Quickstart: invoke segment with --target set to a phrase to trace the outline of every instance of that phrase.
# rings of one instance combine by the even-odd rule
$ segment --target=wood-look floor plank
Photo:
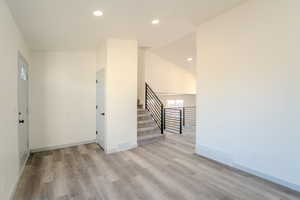
[[[32,154],[29,159],[19,182],[15,196],[15,200],[300,200],[300,194],[296,192],[246,173],[196,155],[194,151],[195,134],[191,133],[185,133],[181,135],[167,134],[166,139],[153,144],[145,145],[133,150],[107,155],[101,150],[97,144],[91,144]]]

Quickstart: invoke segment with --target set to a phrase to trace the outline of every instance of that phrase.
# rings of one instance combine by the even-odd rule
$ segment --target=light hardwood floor
[[[31,155],[18,186],[15,200],[98,200],[176,200],[274,200],[300,200],[300,194],[242,172],[230,168],[198,156],[194,154],[194,134],[186,134],[181,136],[169,134],[166,139],[154,144],[145,145],[134,150],[107,155],[95,144],[86,145],[47,152],[37,153]]]

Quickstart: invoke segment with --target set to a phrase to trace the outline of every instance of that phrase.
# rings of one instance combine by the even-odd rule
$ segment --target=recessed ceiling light
[[[154,19],[154,21],[153,19],[151,23],[155,25],[160,23],[160,20],[158,19]]]
[[[97,10],[93,12],[94,16],[98,16],[96,17],[101,16],[103,15],[103,12],[99,10]]]
[[[191,58],[187,58],[187,61],[190,62],[194,59],[190,57]]]

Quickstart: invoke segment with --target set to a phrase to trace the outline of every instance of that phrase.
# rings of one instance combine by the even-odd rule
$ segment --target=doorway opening
[[[96,140],[102,149],[105,149],[105,71],[104,69],[99,71],[96,74]]]

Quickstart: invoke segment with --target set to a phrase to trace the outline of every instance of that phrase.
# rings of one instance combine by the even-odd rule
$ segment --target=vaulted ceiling
[[[197,26],[206,20],[215,16],[226,10],[235,6],[245,0],[21,0],[6,0],[24,37],[30,48],[34,50],[80,50],[95,49],[101,40],[111,37],[122,39],[134,39],[138,40],[140,46],[144,46],[157,48],[165,46],[194,32]],[[103,11],[104,15],[100,17],[96,17],[92,14],[94,10],[99,10]],[[151,25],[151,19],[159,18],[161,23],[157,25]]]
[[[169,61],[178,66],[182,67],[187,70],[193,73],[197,72],[196,71],[196,33],[192,33],[161,47],[151,49],[152,52],[158,55],[164,59]],[[193,60],[188,60],[188,59],[192,59]]]

